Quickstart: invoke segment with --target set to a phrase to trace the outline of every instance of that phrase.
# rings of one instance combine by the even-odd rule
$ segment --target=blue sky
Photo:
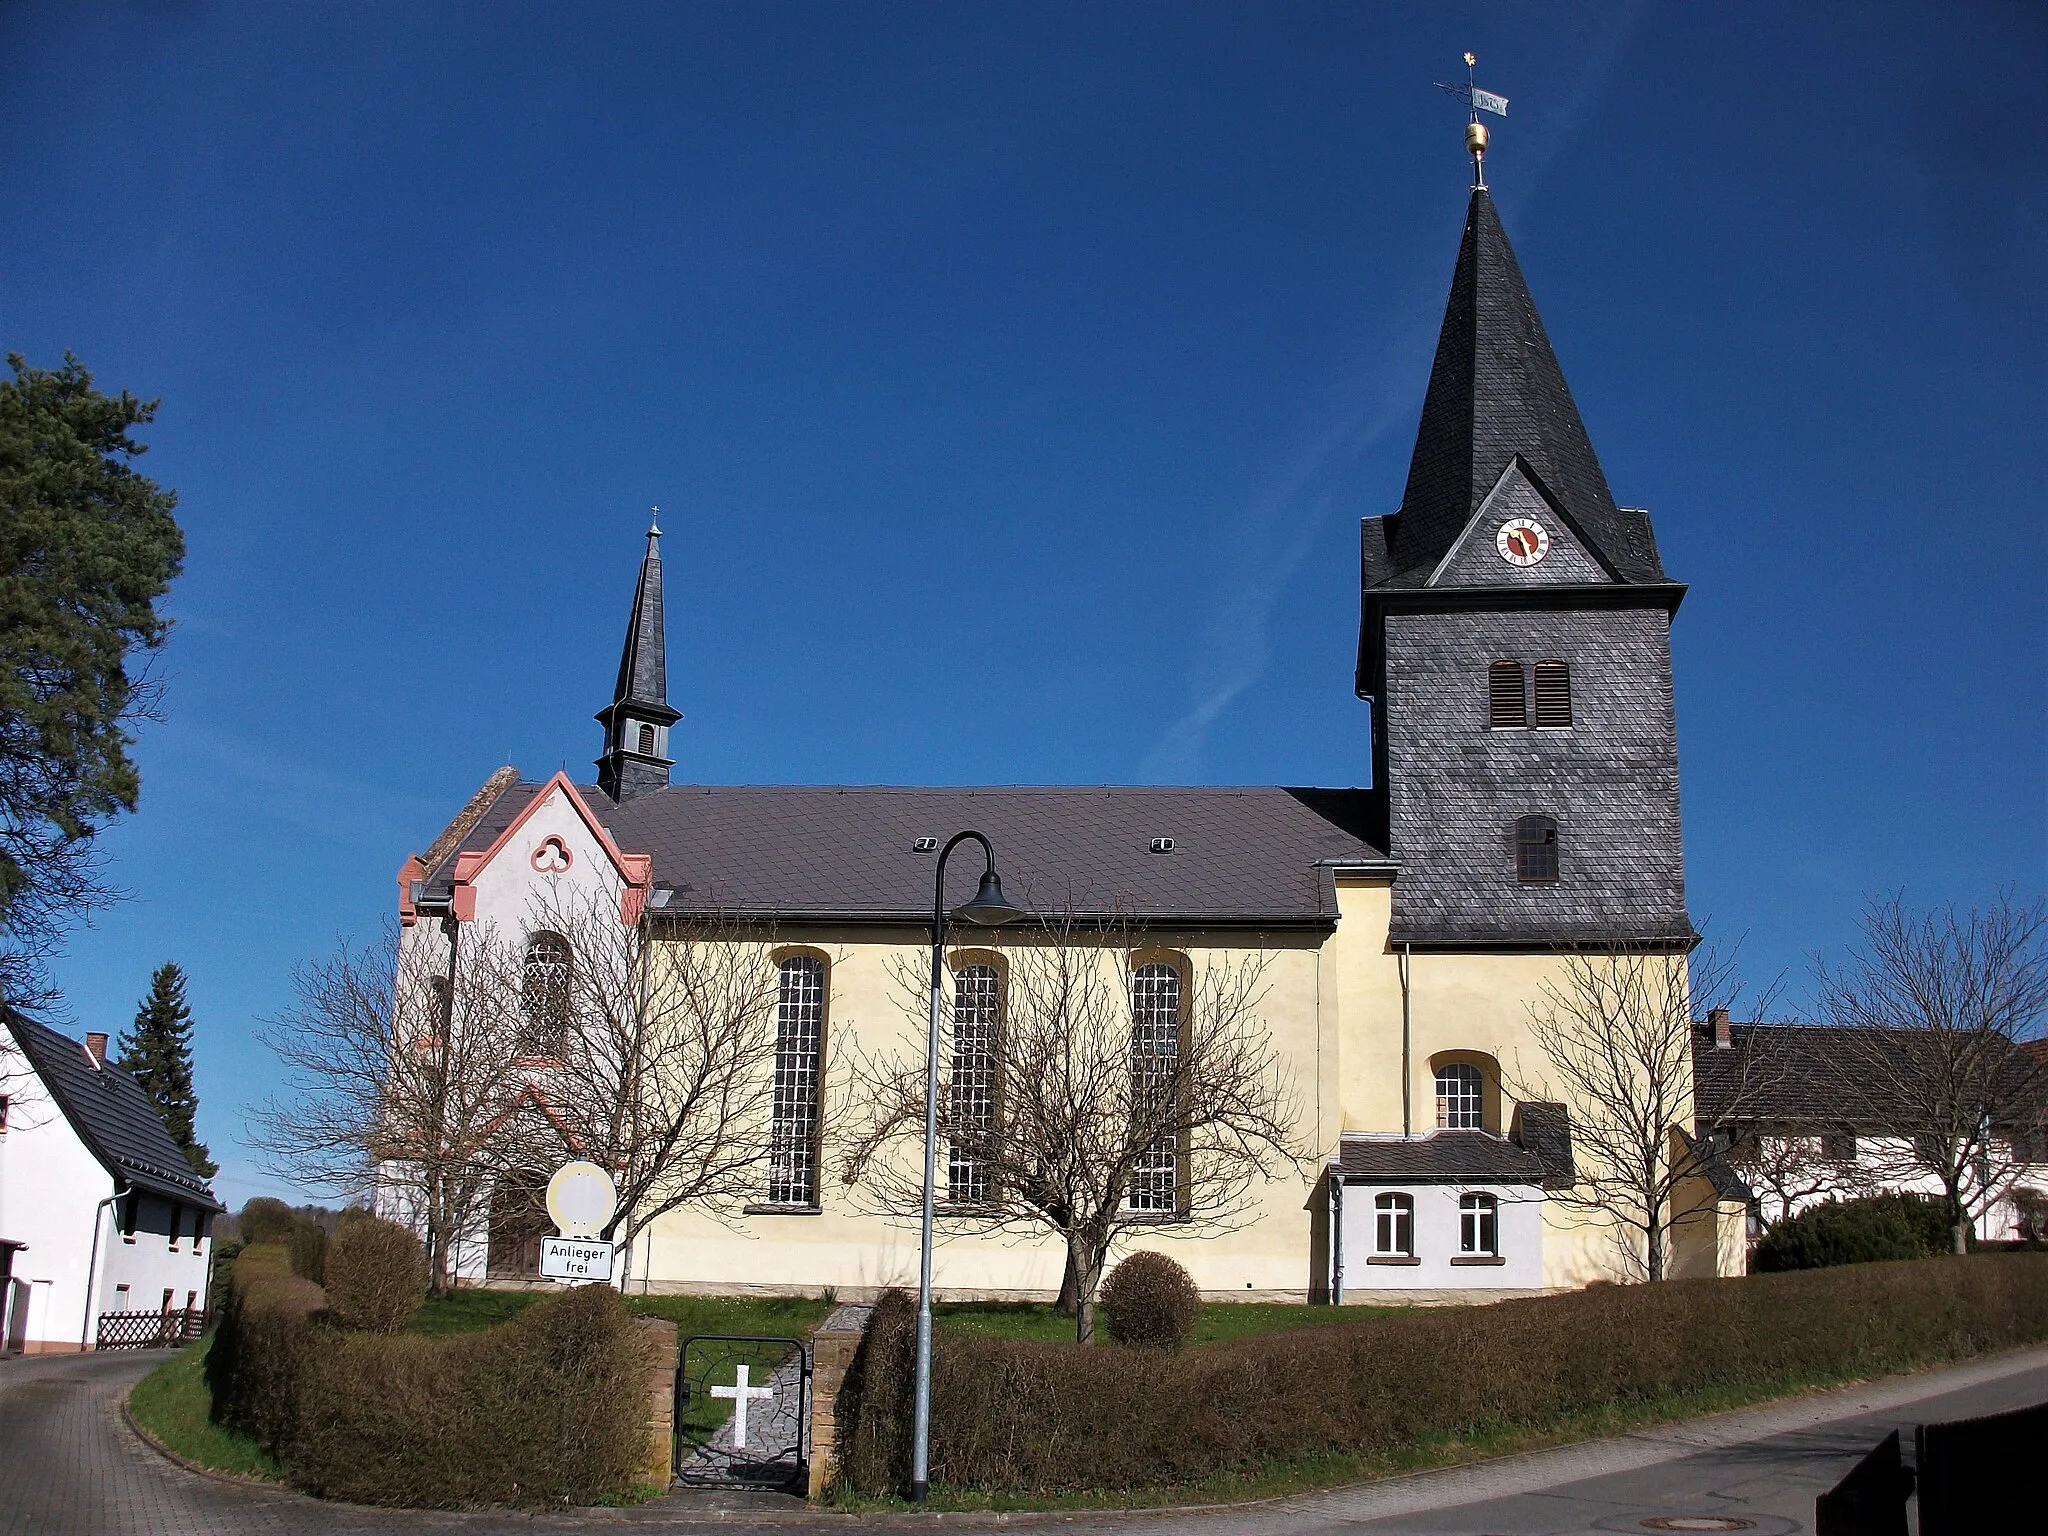
[[[2042,890],[2048,850],[2042,576],[2048,160],[2028,106],[2048,72],[2048,13],[2035,6],[724,5],[340,7],[0,3],[0,344],[48,367],[70,347],[111,387],[163,398],[145,468],[179,492],[191,555],[173,595],[166,720],[142,733],[143,808],[107,839],[130,900],[75,937],[58,966],[74,1027],[122,1027],[162,959],[191,971],[205,1134],[234,1205],[262,1187],[237,1139],[238,1110],[272,1082],[251,1025],[286,1002],[292,964],[376,927],[396,871],[497,764],[586,772],[615,665],[648,505],[664,507],[678,777],[708,782],[1366,782],[1367,710],[1352,698],[1358,519],[1397,504],[1467,195],[1458,105],[1430,88],[1476,50],[1480,82],[1513,99],[1489,164],[1498,202],[1618,497],[1652,509],[1669,570],[1692,585],[1675,633],[1692,910],[1801,999],[1808,955],[1840,953],[1867,892],[1936,901]]]

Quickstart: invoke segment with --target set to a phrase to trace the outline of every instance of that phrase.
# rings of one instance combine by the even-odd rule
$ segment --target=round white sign
[[[585,1159],[564,1164],[550,1179],[546,1193],[546,1209],[563,1237],[597,1237],[611,1220],[617,1208],[617,1193],[612,1177],[600,1166]]]

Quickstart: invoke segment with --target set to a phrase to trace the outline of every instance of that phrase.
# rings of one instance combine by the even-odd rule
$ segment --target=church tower
[[[1685,904],[1669,627],[1685,590],[1663,572],[1648,513],[1616,504],[1484,182],[1474,187],[1400,510],[1364,521],[1358,694],[1373,701],[1373,763],[1386,846],[1401,866],[1393,889],[1392,942],[1419,947],[1516,948],[1617,941],[1687,944],[1694,936]]]
[[[621,658],[613,702],[594,716],[604,729],[604,752],[596,761],[599,789],[617,803],[668,785],[672,760],[668,755],[668,729],[681,715],[667,703],[666,691],[662,569],[659,551],[659,525],[650,527]]]

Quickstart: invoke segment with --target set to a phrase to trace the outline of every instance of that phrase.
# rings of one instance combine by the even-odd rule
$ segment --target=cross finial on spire
[[[661,531],[658,525],[658,520],[660,509],[657,505],[650,508],[651,513],[649,534],[659,536]]]
[[[1468,82],[1464,87],[1436,81],[1438,88],[1467,102],[1470,113],[1465,139],[1467,149],[1474,159],[1474,190],[1486,189],[1483,168],[1483,159],[1488,143],[1488,130],[1479,117],[1481,110],[1504,117],[1507,113],[1508,99],[1477,87],[1473,75],[1477,57],[1468,51],[1462,55],[1468,70]]]

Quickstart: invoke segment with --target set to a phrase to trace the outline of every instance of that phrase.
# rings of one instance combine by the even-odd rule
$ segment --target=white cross
[[[735,1401],[733,1444],[735,1448],[747,1448],[748,1409],[749,1401],[753,1399],[770,1399],[775,1395],[771,1386],[754,1387],[749,1385],[749,1366],[741,1362],[736,1368],[736,1382],[732,1387],[714,1386],[710,1389],[710,1396]]]

